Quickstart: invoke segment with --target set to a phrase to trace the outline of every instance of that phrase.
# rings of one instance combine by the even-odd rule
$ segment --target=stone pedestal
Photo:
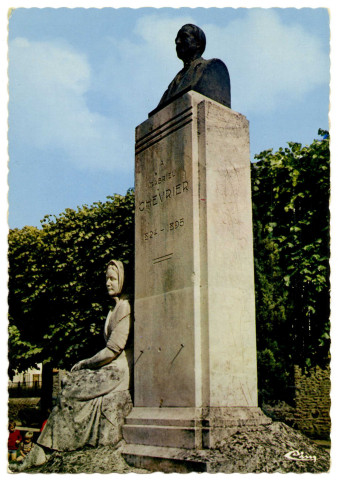
[[[192,449],[212,448],[236,425],[255,425],[267,420],[257,407],[257,383],[252,220],[248,121],[244,116],[191,90],[149,118],[136,129],[135,199],[136,245],[134,376],[134,407],[123,429],[124,438],[134,453],[139,445]]]

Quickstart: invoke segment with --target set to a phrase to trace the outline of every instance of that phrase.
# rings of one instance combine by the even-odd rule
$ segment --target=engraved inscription
[[[149,209],[155,206],[163,203],[169,199],[171,199],[189,190],[189,186],[188,181],[184,181],[181,183],[177,184],[173,187],[167,188],[161,191],[158,188],[158,193],[150,196],[146,199],[139,202],[138,208],[142,213],[145,209]]]
[[[149,181],[149,187],[152,188],[158,185],[162,184],[175,177],[176,176],[176,172],[175,171],[171,171],[157,177],[156,178],[157,173],[155,171],[155,177],[154,179]]]
[[[144,233],[144,240],[149,240],[153,238],[157,235],[158,235],[158,234],[157,230],[151,230],[151,231]]]
[[[183,227],[184,225],[184,218],[179,219],[181,220],[176,220],[175,222],[171,222],[169,225],[169,230],[175,230],[180,227]]]
[[[146,241],[154,239],[156,236],[161,234],[161,232],[167,232],[177,230],[178,228],[182,228],[184,225],[184,218],[180,218],[179,220],[176,220],[163,227],[160,229],[154,229],[144,233],[142,238]]]

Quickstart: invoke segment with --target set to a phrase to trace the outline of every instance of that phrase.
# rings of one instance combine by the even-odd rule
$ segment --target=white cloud
[[[276,11],[260,9],[249,9],[246,18],[233,21],[225,28],[208,25],[203,25],[208,41],[208,51],[213,56],[222,58],[228,66],[230,73],[234,106],[244,112],[253,111],[265,111],[280,108],[286,103],[302,98],[312,91],[315,87],[329,82],[329,58],[323,51],[321,42],[316,35],[309,34],[302,26],[283,24]]]
[[[176,57],[174,41],[178,29],[185,23],[195,23],[193,9],[190,16],[171,17],[160,14],[143,15],[137,22],[132,35],[121,38],[102,38],[103,54],[95,68],[90,65],[88,59],[65,42],[38,42],[16,37],[10,44],[10,124],[15,134],[15,140],[41,148],[62,148],[69,161],[85,168],[92,167],[117,171],[133,169],[133,142],[135,126],[146,118],[148,112],[155,108],[167,86],[182,65]],[[277,110],[309,94],[316,86],[328,83],[328,56],[324,54],[319,39],[299,26],[282,23],[276,11],[260,9],[247,9],[247,15],[222,27],[210,24],[200,25],[207,35],[207,49],[204,58],[219,57],[228,65],[232,86],[232,107],[244,114]],[[108,104],[107,113],[103,115],[93,111],[89,106],[88,98],[95,93]]]
[[[136,36],[136,40],[126,39],[117,39],[113,37],[108,38],[107,49],[110,51],[98,72],[95,81],[97,85],[92,87],[106,90],[106,95],[122,104],[125,110],[139,112],[140,121],[144,119],[149,111],[155,108],[165,90],[173,77],[182,66],[181,62],[177,59],[175,49],[175,39],[178,29],[185,23],[192,22],[192,17],[184,16],[173,18],[157,14],[142,16],[137,22],[133,32]]]
[[[247,15],[222,27],[211,24],[200,25],[206,33],[207,43],[205,58],[219,57],[228,65],[231,79],[233,108],[245,113],[277,110],[286,105],[290,107],[294,101],[302,99],[316,87],[329,82],[329,59],[322,46],[320,38],[304,29],[301,25],[290,25],[282,22],[276,11],[263,9],[247,9]],[[101,86],[109,85],[110,95],[116,95],[126,108],[139,111],[141,119],[145,117],[144,113],[154,108],[169,83],[183,64],[176,58],[174,40],[178,29],[185,23],[195,23],[192,10],[191,16],[172,18],[157,14],[145,15],[138,20],[134,31],[139,37],[140,41],[110,39],[111,45],[111,53],[99,74]],[[118,73],[113,79],[111,73],[118,64]]]
[[[90,111],[86,103],[85,96],[89,88],[91,80],[91,71],[86,57],[72,50],[69,45],[49,42],[36,42],[21,38],[16,38],[10,45],[9,72],[10,82],[10,127],[15,133],[14,141],[41,149],[50,148],[63,149],[66,158],[84,168],[93,166],[104,168],[118,168],[119,163],[113,164],[114,159],[111,153],[116,148],[117,142],[121,137],[118,125],[106,117]]]

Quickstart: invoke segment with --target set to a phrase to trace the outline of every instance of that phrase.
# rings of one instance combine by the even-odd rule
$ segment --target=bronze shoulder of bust
[[[180,29],[175,40],[177,56],[183,61],[184,67],[178,73],[168,87],[155,110],[149,113],[149,117],[189,90],[194,90],[230,108],[231,108],[231,97],[230,78],[228,70],[225,64],[220,59],[214,58],[206,61],[202,56],[206,43],[205,33],[198,27],[191,24],[186,24]]]

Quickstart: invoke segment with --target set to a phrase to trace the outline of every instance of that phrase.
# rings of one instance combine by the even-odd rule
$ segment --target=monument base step
[[[123,429],[123,436],[127,444],[174,448],[199,450],[216,448],[218,442],[235,432],[238,427],[267,425],[273,422],[257,407],[236,407],[170,408],[134,407],[131,413],[126,417]]]
[[[208,464],[203,451],[197,452],[193,450],[165,447],[157,447],[145,445],[132,445],[126,444],[123,449],[122,454],[128,464],[136,468],[140,468],[155,472],[173,473],[208,472]]]

